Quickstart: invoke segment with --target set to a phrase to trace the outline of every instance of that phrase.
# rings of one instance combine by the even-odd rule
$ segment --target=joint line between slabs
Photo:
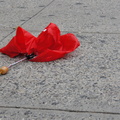
[[[20,25],[21,27],[23,25],[33,18],[41,12],[50,5],[56,0],[52,0],[52,1],[39,11],[27,20]],[[0,41],[1,42],[10,35],[15,31],[15,29],[13,30],[7,35],[2,39]]]
[[[83,34],[104,34],[102,35],[107,34],[111,34],[109,35],[114,34],[120,34],[120,33],[112,32],[99,32],[95,31],[97,32],[92,32],[80,31],[60,31],[63,32],[70,33]]]
[[[120,34],[120,33],[110,32],[89,32],[81,31],[80,33],[93,34]]]
[[[37,108],[27,107],[23,107],[9,106],[0,106],[1,109],[17,109],[21,110],[19,109],[28,110],[26,109],[33,110],[37,110],[50,111],[63,112],[67,112],[72,113],[70,112],[75,113],[83,113],[96,114],[103,114],[116,115],[120,115],[120,113],[110,112],[106,112],[92,111],[85,111],[75,110],[65,109],[61,109],[47,108]]]
[[[53,0],[48,4],[35,14],[27,20],[20,25],[22,26],[23,25],[30,20],[36,16],[46,8],[54,2],[56,0]]]
[[[2,38],[0,41],[1,42],[10,35],[16,30],[12,30],[9,34]]]

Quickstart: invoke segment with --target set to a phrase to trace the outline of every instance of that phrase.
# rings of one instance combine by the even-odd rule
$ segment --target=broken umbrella
[[[0,49],[0,52],[7,55],[12,58],[21,54],[25,56],[26,57],[22,59],[12,64],[11,64],[7,67],[3,66],[5,67],[0,68],[0,74],[5,74],[7,73],[9,68],[14,65],[22,61],[27,59],[28,60],[34,62],[46,62],[55,60],[61,58],[68,53],[69,53],[75,50],[80,44],[80,43],[77,38],[76,38],[74,34],[70,33],[63,35],[60,34],[60,31],[56,24],[52,23],[50,23],[38,36],[38,37],[33,36],[32,34],[20,27],[17,28],[16,32],[16,36],[14,36],[8,44],[4,47]]]

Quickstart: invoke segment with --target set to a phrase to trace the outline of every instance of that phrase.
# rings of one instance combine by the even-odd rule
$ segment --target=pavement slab
[[[15,106],[19,107],[21,106],[37,108],[51,108],[55,109],[55,108],[72,110],[85,111],[109,112],[114,112],[120,113],[120,103],[119,105],[120,99],[120,77],[119,79],[120,71],[120,45],[119,38],[120,40],[120,35],[112,34],[103,35],[99,34],[81,34],[77,33],[79,34],[75,34],[81,42],[81,46],[75,51],[67,55],[63,58],[55,61],[49,62],[32,62],[26,61],[13,67],[7,75],[1,76],[0,85],[1,83],[0,90],[0,106]],[[10,58],[0,53],[1,59],[0,63],[2,66],[4,60],[4,64],[11,63],[21,58]]]
[[[0,0],[0,34],[1,32],[0,41],[0,48],[6,45],[15,34],[15,29],[17,26],[21,26],[25,29],[33,34],[33,35],[38,36],[41,31],[51,22],[57,24],[61,31],[61,34],[74,33],[81,43],[81,46],[77,48],[74,52],[68,54],[62,58],[55,61],[47,62],[35,62],[25,61],[12,67],[7,75],[0,76],[0,120],[62,120],[119,120],[120,114],[120,44],[120,14],[119,16],[120,5],[118,0],[91,0],[93,1],[85,0],[87,1],[81,0],[82,1],[74,0],[73,1],[67,0],[24,0],[20,1],[10,0]],[[22,58],[23,57],[10,58],[4,54],[0,54],[0,66],[8,65]]]
[[[45,26],[51,22],[55,23],[61,27],[59,28],[63,31],[67,31],[85,32],[91,32],[110,33],[120,33],[120,13],[119,15],[120,3],[116,1],[119,1],[117,0],[109,0],[111,1],[105,0],[91,0],[93,1],[85,0],[80,0],[82,1],[74,0],[58,0],[56,1],[55,1],[43,11],[25,24],[24,27],[31,30],[38,30],[38,31],[45,27]]]
[[[25,23],[30,19],[32,18],[39,13],[44,9],[51,3],[52,3],[52,0],[43,0],[45,1],[39,0],[24,0],[20,1],[12,0],[1,0],[0,3],[0,30],[3,29],[3,32],[6,28],[6,32],[4,32],[4,35],[7,35],[11,33],[12,29]],[[0,36],[0,39],[5,38]]]

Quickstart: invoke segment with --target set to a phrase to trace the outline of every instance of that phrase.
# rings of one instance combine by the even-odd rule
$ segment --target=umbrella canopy
[[[0,53],[1,52],[11,57],[14,57],[19,55],[20,54],[26,55],[28,56],[32,54],[34,56],[32,59],[28,59],[31,61],[36,62],[43,62],[52,61],[60,58],[64,56],[64,55],[73,51],[80,45],[80,43],[76,37],[75,36],[75,35],[70,33],[63,35],[60,34],[60,31],[56,24],[52,23],[50,23],[38,36],[38,37],[33,36],[32,34],[20,27],[17,28],[16,34],[6,46],[0,49]]]

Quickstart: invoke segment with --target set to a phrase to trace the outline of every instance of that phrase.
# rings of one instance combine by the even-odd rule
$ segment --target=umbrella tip
[[[9,67],[4,66],[0,68],[0,75],[3,75],[7,73],[9,69],[7,68]]]

